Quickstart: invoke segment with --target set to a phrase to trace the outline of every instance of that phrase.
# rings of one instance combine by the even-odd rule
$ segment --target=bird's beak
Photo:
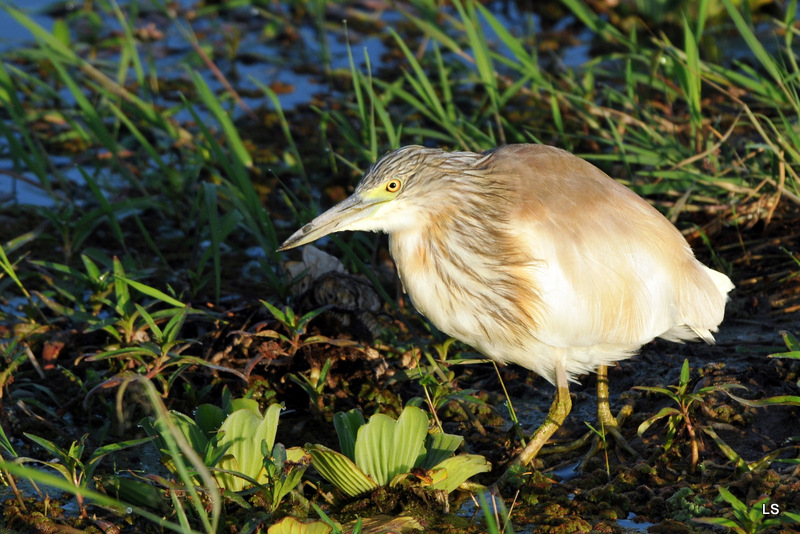
[[[372,215],[380,201],[376,199],[368,200],[363,199],[360,195],[354,194],[317,217],[301,228],[290,237],[279,247],[278,251],[282,251],[309,243],[334,232],[352,229],[360,222]]]

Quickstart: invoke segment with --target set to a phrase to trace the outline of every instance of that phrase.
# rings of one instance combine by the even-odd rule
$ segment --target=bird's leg
[[[591,442],[591,447],[580,463],[579,470],[583,471],[589,459],[602,450],[609,437],[613,439],[628,453],[633,456],[639,455],[627,442],[620,431],[620,423],[632,414],[632,405],[625,405],[615,418],[611,413],[609,399],[609,388],[606,366],[600,366],[597,370],[597,420],[595,429],[606,437],[602,440],[595,431],[590,430],[576,440],[564,444],[549,446],[538,453],[542,455],[563,454],[583,448]]]
[[[565,368],[565,362],[559,361],[556,365],[556,395],[544,422],[534,433],[523,450],[509,465],[507,470],[498,482],[498,485],[503,485],[508,483],[520,473],[521,467],[525,467],[534,459],[541,448],[552,436],[562,424],[571,410],[572,405]]]
[[[611,412],[609,400],[609,387],[607,371],[607,366],[601,364],[596,371],[597,379],[597,422],[598,426],[597,430],[601,432],[606,436],[612,437],[616,442],[620,446],[629,454],[633,456],[638,456],[638,454],[627,442],[620,430],[618,421]],[[599,438],[594,440],[591,450],[587,454],[581,463],[581,469],[583,469],[587,461],[602,448],[603,444]],[[620,418],[624,418],[631,414],[631,408],[628,404],[620,412]]]

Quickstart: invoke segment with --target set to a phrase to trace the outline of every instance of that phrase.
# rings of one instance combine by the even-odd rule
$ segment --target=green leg
[[[606,366],[599,366],[596,372],[597,376],[597,425],[596,429],[602,432],[606,435],[608,442],[608,437],[612,438],[629,454],[633,456],[638,456],[638,454],[627,442],[620,431],[618,422],[611,412],[609,400],[609,386]],[[591,450],[585,457],[581,464],[582,470],[588,460],[602,448],[602,443],[599,438],[594,440]],[[620,417],[625,418],[632,412],[632,407],[628,405],[623,408],[620,413]]]
[[[545,421],[535,432],[523,450],[509,465],[507,470],[496,484],[501,485],[507,484],[521,472],[521,468],[525,467],[534,459],[541,448],[552,436],[562,424],[571,410],[572,405],[564,363],[558,361],[556,368],[557,391]]]
[[[625,405],[620,411],[616,418],[611,413],[609,401],[609,387],[606,367],[602,366],[597,369],[597,421],[595,425],[596,430],[603,432],[606,437],[606,443],[612,438],[629,454],[638,458],[638,453],[627,443],[620,430],[620,423],[632,414],[633,409],[631,405]],[[592,431],[588,431],[580,438],[571,442],[554,446],[550,446],[540,451],[538,455],[563,454],[580,449],[591,443],[591,448],[581,461],[580,470],[584,470],[587,462],[603,448],[603,441]]]

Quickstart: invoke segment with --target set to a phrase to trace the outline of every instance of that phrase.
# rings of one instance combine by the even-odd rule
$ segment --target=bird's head
[[[421,224],[418,210],[428,206],[435,206],[438,178],[442,174],[435,171],[442,166],[437,162],[446,159],[448,154],[438,149],[430,149],[419,146],[407,146],[388,153],[370,167],[351,196],[317,217],[297,231],[282,244],[279,250],[285,250],[309,243],[334,232],[356,230],[391,232]]]

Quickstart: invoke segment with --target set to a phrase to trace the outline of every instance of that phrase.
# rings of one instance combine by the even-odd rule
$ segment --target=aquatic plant
[[[800,514],[787,512],[778,516],[778,508],[772,508],[768,496],[762,496],[749,506],[741,501],[732,493],[723,487],[718,487],[719,498],[731,506],[730,517],[715,517],[693,518],[695,522],[708,525],[724,527],[738,534],[756,534],[781,525],[797,525],[800,521]]]
[[[93,485],[93,475],[101,460],[109,454],[144,443],[147,439],[137,439],[106,445],[98,448],[85,459],[84,454],[88,434],[84,434],[79,440],[72,442],[68,448],[62,448],[51,441],[33,434],[25,433],[26,437],[47,451],[47,453],[53,456],[53,460],[43,461],[31,458],[17,458],[15,462],[21,464],[33,462],[48,466],[57,472],[76,488],[75,496],[82,517],[88,517],[84,497],[84,493],[80,491]]]
[[[471,454],[452,455],[464,439],[462,437],[442,432],[428,434],[428,416],[419,408],[407,406],[396,421],[384,414],[374,414],[367,423],[359,410],[336,413],[334,420],[342,453],[317,444],[307,446],[313,465],[323,478],[329,481],[343,494],[349,497],[364,495],[381,487],[396,487],[404,485],[415,485],[432,490],[439,490],[449,493],[455,490],[470,477],[491,470],[491,465],[483,456]]]
[[[199,406],[193,419],[186,415],[175,411],[168,412],[171,420],[211,470],[212,477],[221,488],[236,492],[256,486],[267,496],[269,511],[274,510],[286,495],[299,484],[307,466],[303,450],[299,448],[285,449],[281,443],[275,444],[275,438],[281,407],[278,403],[270,405],[262,416],[256,401],[251,399],[227,399],[223,408],[208,404]],[[170,452],[165,449],[163,440],[166,427],[162,421],[147,417],[141,423],[147,433],[155,438],[165,466],[171,470],[175,470],[175,461]]]
[[[708,386],[692,391],[688,389],[690,382],[690,371],[688,359],[685,359],[682,366],[679,383],[668,387],[657,387],[635,386],[636,389],[664,395],[670,398],[678,407],[667,406],[640,424],[637,432],[640,437],[655,423],[666,418],[666,440],[663,446],[665,451],[670,450],[675,443],[675,438],[683,434],[687,436],[691,449],[690,468],[693,473],[699,460],[700,437],[697,431],[702,430],[708,433],[708,429],[697,422],[694,415],[694,407],[705,402],[705,397],[710,393],[744,387],[737,384],[728,384]]]

